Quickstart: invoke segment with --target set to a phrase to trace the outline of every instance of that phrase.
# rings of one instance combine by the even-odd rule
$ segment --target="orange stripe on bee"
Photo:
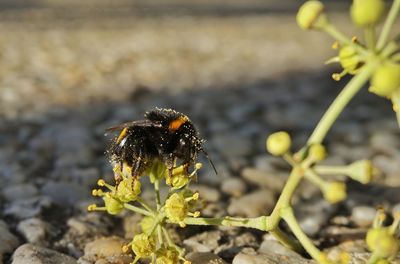
[[[182,125],[188,121],[188,118],[186,117],[182,117],[178,118],[174,120],[172,120],[169,124],[168,130],[169,129],[171,131],[175,131],[181,127]]]
[[[128,130],[127,128],[124,128],[119,135],[117,139],[117,144],[119,144],[123,139],[126,135]]]

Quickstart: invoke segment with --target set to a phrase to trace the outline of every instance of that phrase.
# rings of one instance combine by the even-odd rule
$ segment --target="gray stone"
[[[267,188],[277,192],[281,191],[285,183],[285,177],[287,177],[287,173],[278,172],[274,171],[266,171],[250,168],[246,168],[242,170],[242,174],[243,178],[252,183],[257,185],[261,187]]]
[[[0,221],[0,242],[1,240],[0,247],[0,263],[2,263],[2,261],[4,254],[7,254],[12,253],[14,249],[18,247],[19,243],[20,244],[18,239],[15,235],[10,232],[5,222],[1,220]]]
[[[311,236],[315,235],[319,232],[321,228],[328,220],[332,214],[336,207],[330,204],[324,200],[318,198],[306,204],[305,205],[303,200],[302,204],[298,204],[294,207],[295,213],[298,218],[299,223],[302,229],[306,234]]]
[[[47,181],[41,189],[41,193],[51,198],[54,203],[61,206],[76,206],[80,200],[86,199],[90,195],[87,187],[72,183],[66,182],[59,182]]]
[[[46,197],[35,197],[23,200],[18,200],[14,201],[11,203],[6,205],[4,212],[5,216],[6,215],[12,216],[18,219],[23,219],[35,217],[40,215],[43,209],[46,208],[50,207],[51,203],[50,199]]]
[[[245,195],[239,198],[233,198],[228,208],[228,213],[233,216],[257,217],[258,216],[265,215],[271,212],[273,207],[275,203],[275,199],[274,194],[270,191],[266,189],[262,190],[258,190],[251,193]]]
[[[292,264],[294,263],[299,264],[303,264],[316,263],[316,262],[302,258],[303,257],[297,257],[293,256],[289,257],[285,255],[273,254],[275,253],[267,254],[262,254],[256,253],[252,254],[241,252],[234,257],[232,264]]]
[[[217,255],[214,254],[209,252],[194,252],[186,255],[186,259],[190,261],[191,261],[192,264],[226,264],[226,262]]]
[[[234,177],[226,179],[222,182],[221,189],[221,191],[225,193],[234,197],[238,197],[241,196],[245,193],[246,189],[246,185],[243,181],[238,178],[232,178]]]
[[[7,186],[3,191],[3,195],[6,200],[10,202],[14,200],[22,200],[34,197],[38,194],[38,190],[37,189],[34,185],[25,183],[27,184],[24,184],[15,185]]]
[[[375,208],[368,206],[357,206],[352,209],[351,218],[353,222],[357,225],[361,227],[370,227],[376,215],[377,210]]]
[[[259,253],[266,254],[278,254],[283,256],[294,257],[298,258],[301,257],[299,254],[291,250],[284,246],[275,239],[271,234],[264,235],[264,239],[260,246],[258,250]]]
[[[220,193],[215,189],[211,187],[204,185],[194,184],[190,186],[190,188],[191,190],[199,192],[200,196],[200,198],[206,200],[204,201],[213,202],[218,202],[220,198]]]
[[[184,241],[185,246],[189,247],[192,251],[199,252],[211,252],[217,248],[219,244],[219,240],[220,240],[222,236],[221,231],[211,231],[209,232],[204,232],[198,235],[196,235],[185,240]]]
[[[123,239],[118,237],[102,237],[104,238],[99,238],[89,243],[85,247],[84,252],[84,256],[79,259],[79,263],[86,261],[90,263],[109,263],[128,264],[132,262],[132,257],[122,252],[122,247],[128,243],[128,240]]]
[[[44,247],[36,246],[32,244],[25,244],[16,249],[12,257],[12,264],[71,264],[75,264],[78,262],[74,258],[50,249]]]
[[[48,241],[46,239],[47,233],[49,232],[50,228],[49,224],[37,218],[31,218],[22,221],[18,223],[17,229],[19,233],[21,233],[26,240],[30,243],[43,246],[47,246],[48,245]]]

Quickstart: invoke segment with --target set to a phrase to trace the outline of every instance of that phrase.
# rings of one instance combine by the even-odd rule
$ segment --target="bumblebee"
[[[181,113],[171,109],[157,108],[145,113],[145,119],[126,123],[107,129],[107,132],[120,131],[119,135],[113,139],[108,151],[107,151],[112,163],[117,164],[122,168],[128,165],[132,175],[132,177],[136,178],[142,175],[146,169],[150,167],[153,161],[158,160],[164,162],[168,170],[169,177],[171,177],[174,166],[177,160],[181,161],[186,170],[194,164],[200,152],[204,154],[210,162],[215,171],[215,167],[203,147],[204,141],[199,135],[193,124],[187,116]]]

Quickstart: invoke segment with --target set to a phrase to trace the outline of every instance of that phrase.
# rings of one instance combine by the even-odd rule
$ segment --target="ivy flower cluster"
[[[379,96],[392,100],[393,108],[397,115],[400,126],[400,115],[399,111],[400,99],[400,41],[398,37],[389,41],[389,32],[394,23],[400,8],[400,3],[397,1],[394,2],[378,38],[377,37],[377,27],[383,19],[386,9],[386,5],[384,0],[353,0],[350,10],[350,16],[354,24],[359,28],[364,31],[364,37],[362,41],[357,37],[348,38],[338,30],[334,25],[330,23],[323,4],[319,1],[315,0],[309,0],[300,9],[297,15],[297,21],[299,26],[306,31],[311,29],[325,31],[336,39],[332,47],[338,51],[338,56],[327,61],[327,63],[338,62],[343,68],[342,72],[332,74],[334,80],[339,81],[345,74],[365,76],[365,82],[369,79],[370,86],[369,91]]]
[[[126,164],[113,164],[113,168],[115,181],[115,185],[108,184],[104,180],[100,179],[97,184],[100,188],[92,190],[92,195],[102,197],[105,206],[98,206],[94,204],[88,206],[88,211],[105,211],[111,215],[115,215],[121,213],[125,209],[138,213],[143,215],[140,225],[142,232],[134,236],[131,242],[123,247],[123,252],[133,252],[133,263],[137,263],[141,259],[148,259],[155,264],[175,264],[181,262],[185,264],[191,264],[184,257],[184,250],[177,246],[170,237],[165,226],[169,223],[177,224],[182,227],[186,226],[184,221],[187,217],[191,217],[195,218],[200,216],[200,211],[191,211],[198,207],[197,202],[199,198],[199,193],[193,192],[187,187],[190,181],[196,178],[197,172],[201,167],[200,163],[196,164],[192,172],[188,174],[186,166],[177,166],[173,168],[171,177],[167,177],[168,173],[165,164],[159,161],[154,161],[146,172],[138,178],[131,177],[131,173],[132,169]],[[150,205],[140,197],[141,191],[141,179],[148,178],[154,187],[156,197],[154,206]],[[159,185],[162,180],[169,188],[169,193],[166,199],[162,202],[159,190]],[[146,175],[150,177],[143,177]]]

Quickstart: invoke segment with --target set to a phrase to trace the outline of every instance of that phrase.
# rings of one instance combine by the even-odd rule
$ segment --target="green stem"
[[[275,229],[278,225],[281,217],[280,212],[281,208],[289,206],[293,194],[301,180],[303,175],[302,171],[299,167],[295,166],[292,170],[290,175],[274,208],[270,216],[270,221],[271,229]]]
[[[376,36],[375,31],[375,27],[371,26],[369,27],[367,27],[364,31],[365,41],[367,45],[368,48],[373,51],[375,50]]]
[[[154,183],[154,188],[156,195],[156,201],[157,211],[160,211],[161,207],[160,191],[159,190],[159,180],[155,180]]]
[[[154,209],[145,202],[142,198],[138,197],[137,200],[137,202],[141,204],[144,208],[150,212],[155,213]]]
[[[392,95],[393,110],[395,111],[397,120],[400,129],[400,90],[398,91]]]
[[[270,231],[270,232],[281,244],[290,249],[301,254],[302,252],[303,254],[304,250],[300,243],[298,241],[294,240],[285,233],[278,227]]]
[[[322,191],[326,183],[320,176],[313,171],[310,169],[306,171],[305,176],[307,179],[317,186],[318,186]]]
[[[390,31],[400,11],[400,0],[394,0],[390,10],[383,27],[377,43],[377,50],[381,50],[383,48],[387,41],[389,36]]]
[[[359,54],[361,54],[365,56],[369,54],[368,50],[367,50],[363,47],[360,45],[356,43],[351,40],[336,28],[333,24],[329,23],[323,28],[324,31],[330,35],[340,43],[345,45],[349,45],[353,47],[357,50]]]
[[[185,218],[184,223],[188,225],[214,225],[232,227],[242,227],[258,229],[264,231],[270,231],[268,223],[268,217],[264,216],[253,218],[236,218],[227,216],[227,217],[218,218],[196,217],[189,217]]]
[[[157,234],[160,245],[163,245],[164,244],[163,239],[162,231],[162,227],[161,225],[157,225]]]
[[[347,175],[348,173],[348,166],[332,166],[318,165],[313,167],[314,171],[319,174],[326,175],[343,175],[341,174]]]
[[[281,209],[280,214],[294,234],[303,246],[305,250],[309,253],[311,257],[320,263],[327,263],[322,256],[323,256],[321,252],[316,248],[312,242],[302,230],[297,221],[294,215],[293,210],[291,207],[286,207]]]
[[[348,103],[354,96],[363,86],[368,80],[376,66],[376,61],[371,61],[364,66],[357,75],[355,75],[336,98],[321,119],[308,141],[308,145],[315,144],[320,144],[323,140],[331,127],[345,107]]]
[[[125,208],[131,211],[144,215],[153,217],[153,213],[150,212],[146,210],[135,206],[127,203],[125,203],[124,205],[124,209]]]

